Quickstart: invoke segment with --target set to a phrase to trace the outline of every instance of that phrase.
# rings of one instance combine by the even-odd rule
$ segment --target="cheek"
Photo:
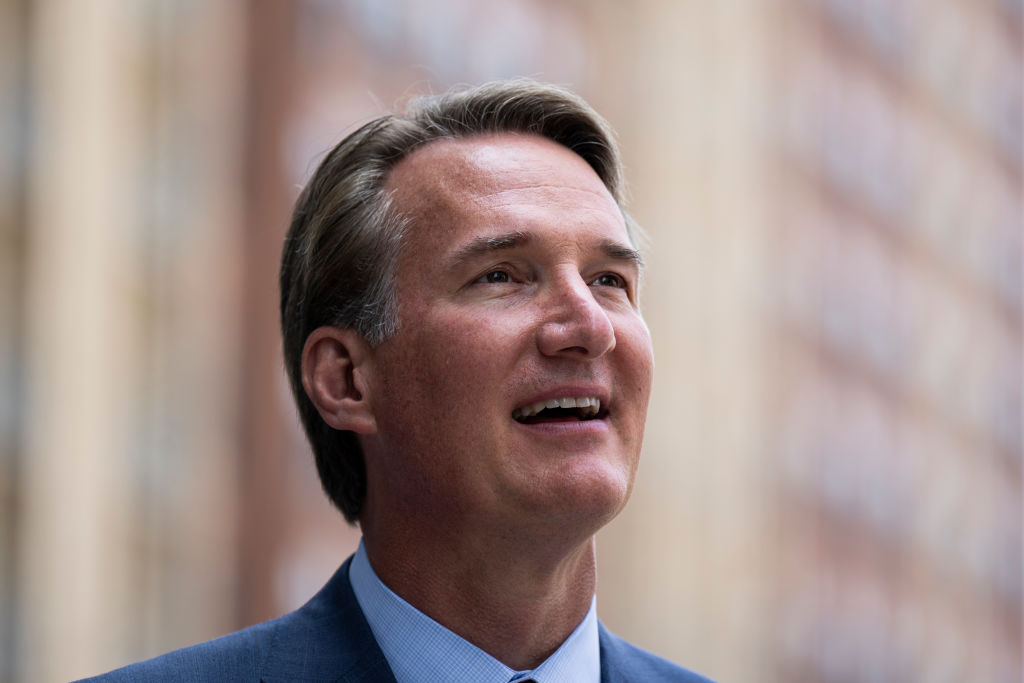
[[[637,321],[632,325],[626,328],[626,333],[619,336],[619,342],[623,355],[624,372],[630,393],[630,397],[636,404],[646,409],[652,384],[654,362],[653,355],[653,349],[649,333],[642,321]]]
[[[517,344],[514,325],[477,317],[471,318],[439,316],[410,324],[409,335],[399,357],[390,359],[389,384],[388,392],[402,405],[415,404],[417,414],[430,413],[437,424],[468,420],[468,415],[479,413],[483,403],[502,398],[506,380],[514,367]]]
[[[421,362],[436,381],[460,388],[460,393],[475,388],[482,391],[480,384],[465,384],[465,378],[475,376],[479,373],[490,374],[496,370],[496,364],[503,355],[502,341],[503,335],[500,326],[468,325],[461,321],[440,322],[429,327],[424,327],[419,344]]]
[[[653,354],[649,335],[644,327],[635,330],[629,344],[623,344],[621,350],[625,352],[620,358],[620,372],[619,377],[628,410],[622,417],[628,421],[624,423],[625,445],[631,449],[639,449],[642,443],[653,377]]]
[[[382,400],[374,406],[378,413],[378,433],[384,454],[401,454],[386,467],[386,474],[395,490],[402,490],[405,496],[440,495],[451,487],[468,488],[467,478],[477,476],[484,463],[476,456],[494,451],[494,440],[501,428],[499,407],[504,408],[504,394],[515,360],[504,341],[512,336],[495,326],[466,325],[464,321],[441,320],[421,321],[413,331],[411,324],[402,331],[407,334],[400,346],[381,358]],[[467,470],[470,462],[477,463]]]

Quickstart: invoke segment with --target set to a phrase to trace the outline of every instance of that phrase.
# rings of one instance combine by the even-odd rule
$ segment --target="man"
[[[612,136],[599,116],[578,97],[555,87],[517,80],[421,100],[404,116],[385,116],[362,127],[331,151],[298,199],[281,264],[281,313],[287,369],[326,493],[348,520],[361,526],[363,543],[320,593],[298,611],[232,635],[113,672],[107,680],[538,681],[707,681],[612,636],[595,617],[595,532],[622,510],[632,487],[643,434],[653,364],[650,339],[637,302],[642,263],[621,200],[621,169]]]

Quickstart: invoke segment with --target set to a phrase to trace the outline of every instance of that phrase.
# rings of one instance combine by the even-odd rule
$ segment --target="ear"
[[[371,358],[371,347],[360,334],[351,329],[325,326],[315,330],[307,337],[302,354],[302,379],[304,390],[326,423],[334,429],[351,431],[360,434],[371,434],[376,432],[376,422],[371,408],[367,379]]]

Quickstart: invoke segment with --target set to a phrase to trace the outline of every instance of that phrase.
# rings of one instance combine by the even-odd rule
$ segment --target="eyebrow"
[[[492,237],[477,237],[461,247],[455,252],[452,261],[457,265],[465,263],[483,255],[519,248],[530,243],[532,239],[530,235],[522,231],[515,231]],[[600,241],[599,248],[609,259],[632,263],[639,269],[643,269],[644,263],[642,256],[638,250],[610,239]]]
[[[487,254],[522,247],[531,241],[530,236],[523,231],[514,231],[503,235],[492,237],[477,237],[459,248],[455,253],[452,260],[456,264],[461,264]]]
[[[643,269],[644,265],[644,261],[640,252],[633,248],[614,241],[606,239],[601,242],[600,249],[604,252],[606,256],[614,260],[631,262],[639,269]]]

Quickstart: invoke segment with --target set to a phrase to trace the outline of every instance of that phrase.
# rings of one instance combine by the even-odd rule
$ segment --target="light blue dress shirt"
[[[564,643],[537,668],[530,671],[516,671],[419,611],[384,585],[372,569],[361,541],[350,567],[349,578],[357,600],[382,651],[398,683],[420,683],[424,681],[471,681],[475,683],[512,683],[530,678],[540,683],[600,683],[600,657],[596,601],[592,600],[588,613]]]

